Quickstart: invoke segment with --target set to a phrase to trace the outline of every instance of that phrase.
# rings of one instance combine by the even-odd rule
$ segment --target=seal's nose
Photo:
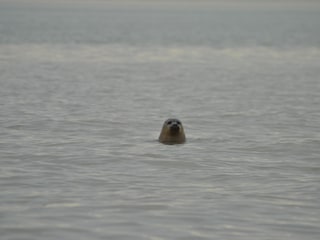
[[[172,124],[170,128],[175,131],[178,130],[179,130],[179,125],[177,123],[173,123],[175,124]]]

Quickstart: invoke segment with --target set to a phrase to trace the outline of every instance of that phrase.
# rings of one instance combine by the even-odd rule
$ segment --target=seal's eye
[[[176,124],[181,125],[181,122],[180,121],[176,121]]]
[[[167,124],[170,125],[171,125],[172,121],[168,121]]]

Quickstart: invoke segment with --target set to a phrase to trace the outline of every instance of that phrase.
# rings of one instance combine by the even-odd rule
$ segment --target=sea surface
[[[100,239],[139,240],[216,240],[318,240],[320,235],[320,8],[309,4],[260,6],[256,5],[166,4],[91,2],[46,3],[1,1],[0,7],[0,240],[96,240]],[[184,125],[187,142],[181,145],[163,145],[157,141],[163,122],[170,117],[179,118]]]

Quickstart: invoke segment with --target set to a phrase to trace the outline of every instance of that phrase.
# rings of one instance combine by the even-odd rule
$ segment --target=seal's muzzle
[[[178,133],[180,130],[180,128],[178,124],[172,124],[170,127],[170,132],[174,134]]]

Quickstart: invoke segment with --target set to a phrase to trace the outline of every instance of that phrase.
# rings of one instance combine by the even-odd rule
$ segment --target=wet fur
[[[185,143],[186,139],[183,126],[181,122],[177,119],[169,119],[164,122],[159,138],[159,142],[163,143],[164,144],[180,144]],[[180,128],[176,130],[172,129],[172,125],[178,125],[179,127]]]

